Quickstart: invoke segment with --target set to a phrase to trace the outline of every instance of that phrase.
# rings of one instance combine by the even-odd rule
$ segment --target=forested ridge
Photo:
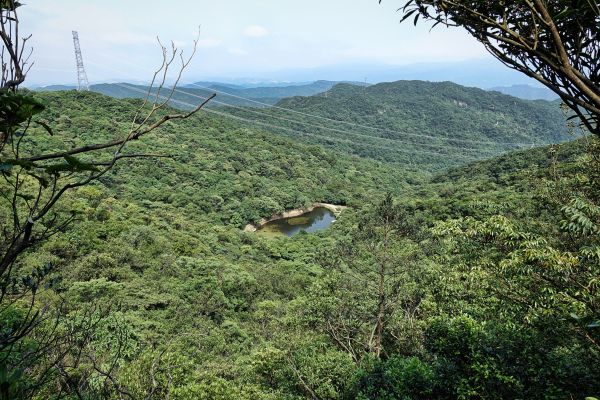
[[[227,88],[217,89],[217,98],[209,104],[213,113],[228,119],[234,119],[254,129],[275,133],[311,144],[322,145],[340,152],[390,163],[397,163],[409,168],[431,171],[491,157],[513,150],[563,142],[581,133],[565,125],[566,113],[557,102],[524,100],[496,92],[489,92],[448,82],[398,81],[367,86],[345,83],[323,86],[324,92],[310,96],[297,96],[271,102],[261,98],[243,97],[248,95]],[[176,89],[169,104],[175,108],[189,109],[205,100],[212,92],[210,87]],[[145,86],[126,84],[93,85],[92,90],[117,98],[144,98],[147,90]]]
[[[208,113],[172,126],[167,126],[149,142],[132,143],[132,152],[158,152],[163,158],[125,165],[104,178],[109,188],[120,183],[127,186],[126,193],[134,199],[163,203],[178,210],[182,207],[190,207],[193,216],[202,220],[240,226],[286,210],[306,206],[318,201],[344,205],[365,202],[381,192],[381,187],[396,192],[414,182],[420,181],[427,175],[417,169],[398,169],[384,163],[327,151],[318,146],[301,144],[286,138],[246,127],[243,123]],[[48,122],[54,124],[57,132],[78,132],[68,138],[67,145],[75,146],[90,140],[109,139],[129,126],[142,100],[118,100],[95,93],[67,92],[45,93],[39,96],[50,111],[43,115]],[[44,138],[49,151],[65,150],[65,141],[58,135]]]
[[[178,89],[173,95],[172,105],[176,107],[182,107],[182,102],[194,104],[199,103],[199,99],[209,97],[214,91],[219,94],[218,103],[212,103],[210,107],[237,106],[256,108],[267,108],[285,98],[293,96],[310,96],[327,91],[340,82],[322,80],[311,83],[286,86],[275,86],[245,87],[215,82],[200,82],[188,84]],[[126,83],[91,84],[90,90],[99,93],[118,98],[143,98],[149,87],[142,85],[137,85]],[[58,86],[50,86],[36,89],[40,91],[51,91],[74,90],[76,87]],[[359,83],[351,83],[355,85],[364,86]]]
[[[70,375],[87,398],[120,397],[107,389],[106,377],[90,366],[101,365],[131,398],[220,399],[410,399],[503,398],[564,399],[600,395],[597,314],[598,229],[595,185],[597,162],[592,156],[596,140],[585,138],[559,145],[525,150],[431,174],[423,169],[349,155],[342,149],[326,149],[225,119],[208,113],[166,125],[145,140],[130,143],[131,151],[158,155],[120,164],[96,184],[71,191],[60,204],[59,211],[77,216],[72,226],[29,251],[14,267],[22,273],[40,265],[54,265],[51,288],[40,293],[41,299],[60,306],[67,317],[61,324],[67,330],[92,312],[98,318],[84,349],[68,349],[89,354]],[[49,152],[86,142],[108,139],[131,123],[140,100],[117,100],[93,93],[58,92],[34,95],[48,107],[41,116],[54,127],[53,137],[37,126],[35,140]],[[280,211],[325,201],[350,206],[327,231],[288,238],[266,238],[240,230],[244,225]],[[13,351],[15,368],[29,369],[29,375],[7,375],[16,398],[45,365],[19,365]],[[5,328],[23,316],[18,305],[3,310]],[[25,352],[53,328],[50,320],[19,351]],[[38,398],[51,398],[56,392],[51,379]],[[312,99],[290,99],[287,106]],[[555,106],[540,102],[543,111]],[[2,219],[11,211],[2,207]]]
[[[231,113],[263,124],[257,126],[282,134],[299,136],[304,140],[360,156],[432,170],[487,158],[512,150],[562,142],[570,138],[565,122],[565,113],[561,111],[559,102],[530,101],[479,89],[466,87],[449,82],[399,81],[361,87],[348,84],[338,84],[326,93],[308,97],[294,97],[282,100],[269,110],[230,109]],[[292,131],[265,126],[264,122],[286,127]]]

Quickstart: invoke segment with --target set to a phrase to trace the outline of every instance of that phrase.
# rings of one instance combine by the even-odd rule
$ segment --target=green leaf
[[[63,157],[67,163],[58,164],[50,165],[45,167],[45,171],[51,174],[55,174],[61,172],[71,172],[94,171],[94,172],[99,170],[95,165],[88,163],[83,162],[79,160],[73,156],[68,155]]]
[[[6,92],[2,92],[0,95],[0,127],[6,130],[10,130],[13,129],[23,122],[27,121],[32,117],[40,113],[45,109],[44,105],[30,95],[24,95],[20,93]]]
[[[14,159],[12,160],[5,160],[4,162],[0,163],[0,170],[7,171],[11,169],[15,166],[19,166],[25,169],[30,169],[36,166],[35,165],[32,161]]]
[[[556,20],[557,20],[569,17],[573,15],[576,11],[571,7],[567,7],[559,13],[553,18]]]
[[[420,17],[420,14],[417,14],[414,19],[413,24],[415,26],[416,26]]]
[[[54,135],[52,130],[50,126],[44,121],[35,121],[35,123],[41,126],[52,136]]]
[[[0,8],[3,10],[14,11],[14,10],[22,5],[20,2],[11,0],[0,0]]]
[[[570,313],[570,317],[575,320],[579,320],[580,318],[577,314],[573,313]]]
[[[401,24],[403,22],[417,11],[418,10],[414,9],[410,11],[405,14],[400,21]]]

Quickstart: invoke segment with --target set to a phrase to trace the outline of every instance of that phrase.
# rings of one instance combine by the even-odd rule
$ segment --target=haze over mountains
[[[462,85],[486,88],[519,84],[527,84],[536,85],[535,81],[505,67],[493,59],[474,59],[457,62],[420,63],[401,65],[376,64],[366,63],[342,64],[309,68],[289,69],[254,75],[252,78],[234,79],[227,77],[216,77],[210,80],[225,81],[232,83],[263,82],[275,81],[286,82],[301,82],[321,80],[344,81],[356,81],[372,83],[377,83],[402,80],[421,80],[438,82],[443,81],[451,81]]]
[[[263,108],[260,102],[274,104],[282,98],[297,96],[309,96],[328,91],[338,83],[348,83],[358,86],[371,86],[364,82],[318,80],[313,82],[259,82],[243,81],[236,83],[205,81],[201,81],[180,86],[179,90],[188,89],[196,90],[201,89],[205,91],[216,92],[221,95],[221,100],[233,104],[241,104],[246,106]],[[541,100],[554,101],[559,97],[549,89],[528,84],[517,84],[519,85],[501,86],[483,89],[491,91],[496,91],[519,98],[527,100]],[[129,94],[124,88],[118,89],[118,85],[132,85],[143,89],[144,85],[129,83],[103,83],[90,85],[90,90],[116,97],[132,97],[133,93]],[[74,85],[50,85],[33,88],[38,91],[50,91],[73,90],[78,88]],[[245,98],[250,101],[239,101]]]
[[[272,87],[308,84],[318,81],[377,83],[404,80],[421,80],[437,82],[444,81],[451,81],[466,86],[471,86],[485,89],[525,84],[540,87],[537,82],[505,67],[494,60],[486,59],[474,59],[457,62],[426,62],[414,64],[398,65],[371,63],[353,63],[318,66],[310,68],[303,68],[279,70],[264,72],[250,72],[246,75],[217,75],[213,76],[190,73],[188,83],[201,82],[208,85],[217,84],[225,84],[233,88]],[[88,71],[91,83],[126,82],[141,84],[150,76],[141,76],[139,80],[132,80],[130,74],[116,74],[110,79],[95,79],[93,73]],[[69,82],[60,82],[52,81],[45,84],[28,85],[33,88],[62,83],[68,86],[74,86]],[[73,80],[77,76],[73,70]]]
[[[550,90],[544,87],[537,87],[529,85],[513,85],[506,87],[495,87],[490,89],[490,90],[499,92],[516,97],[528,100],[542,100],[553,101],[559,99],[559,96]]]
[[[550,90],[542,87],[534,81],[500,65],[492,60],[484,59],[445,63],[426,63],[397,66],[381,64],[347,64],[277,71],[245,77],[220,76],[180,85],[181,90],[193,89],[204,90],[210,89],[221,93],[219,101],[234,105],[262,107],[252,99],[271,105],[284,98],[295,96],[309,96],[327,91],[337,83],[352,83],[358,85],[372,84],[402,80],[419,80],[435,82],[449,81],[465,86],[494,90],[517,97],[530,100],[540,99],[553,100],[557,98]],[[121,89],[108,86],[112,82],[98,82],[91,86],[91,90],[117,97],[131,97]],[[31,87],[37,90],[69,90],[77,88],[73,84],[57,85]],[[122,79],[114,79],[112,83],[126,82],[142,88],[145,83]],[[200,95],[207,94],[201,91],[192,94]],[[236,97],[242,97],[251,100],[247,101]]]

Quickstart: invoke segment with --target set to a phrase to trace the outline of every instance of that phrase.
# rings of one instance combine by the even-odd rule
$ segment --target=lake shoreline
[[[337,218],[343,210],[348,207],[339,205],[324,203],[315,203],[308,207],[295,209],[272,215],[269,219],[264,218],[260,220],[257,224],[249,224],[244,227],[243,232],[255,232],[261,228],[268,223],[282,219],[290,218],[299,217],[314,210],[318,208],[323,208],[327,209],[333,213]]]

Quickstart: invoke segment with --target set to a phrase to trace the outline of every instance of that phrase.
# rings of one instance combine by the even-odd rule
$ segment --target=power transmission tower
[[[84,67],[82,55],[79,41],[78,32],[76,31],[72,31],[75,51],[76,61],[77,66],[78,86],[78,91],[89,91],[89,83],[86,72]]]

